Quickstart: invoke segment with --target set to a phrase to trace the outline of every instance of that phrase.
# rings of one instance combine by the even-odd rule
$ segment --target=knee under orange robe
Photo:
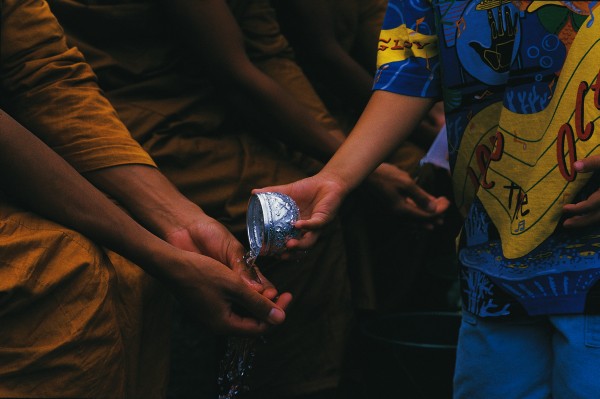
[[[72,42],[82,51],[99,76],[101,86],[134,136],[152,156],[163,173],[187,196],[202,207],[207,213],[227,225],[241,240],[245,240],[245,215],[251,189],[267,185],[291,182],[306,175],[289,161],[288,155],[273,148],[259,135],[253,134],[225,104],[209,76],[203,76],[199,68],[190,64],[182,41],[174,37],[173,25],[158,8],[158,2],[140,0],[117,6],[113,3],[53,0],[49,2]],[[351,312],[344,242],[339,225],[335,224],[322,238],[319,244],[300,261],[269,261],[259,258],[258,265],[279,290],[292,292],[294,300],[288,311],[285,323],[267,335],[265,344],[259,345],[248,383],[256,397],[283,397],[287,395],[303,394],[335,387],[339,380]]]
[[[91,397],[95,398],[162,397],[166,389],[169,336],[167,319],[170,312],[170,295],[139,268],[118,255],[98,246],[80,234],[23,209],[0,194],[0,397]],[[44,140],[81,172],[127,164],[155,165],[149,156],[130,135],[98,87],[94,75],[77,50],[68,48],[62,31],[45,2],[40,0],[4,0],[2,6],[2,21],[0,35],[0,97],[3,108]]]

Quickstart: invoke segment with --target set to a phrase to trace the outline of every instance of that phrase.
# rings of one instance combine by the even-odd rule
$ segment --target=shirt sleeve
[[[389,0],[379,40],[377,68],[373,90],[383,90],[405,95],[421,97],[441,97],[439,70],[438,40],[435,28],[435,18],[430,0],[413,0],[409,1],[395,0]]]
[[[44,141],[79,171],[84,172],[125,164],[141,164],[156,166],[151,158],[131,136],[98,86],[95,75],[77,48],[69,48],[63,31],[51,12],[46,2],[42,0],[4,0],[2,8],[2,23],[0,33],[0,85],[2,106],[16,119]]]

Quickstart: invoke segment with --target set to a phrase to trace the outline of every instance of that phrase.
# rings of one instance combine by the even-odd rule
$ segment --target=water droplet
[[[251,362],[254,356],[255,345],[257,341],[253,338],[229,337],[227,343],[226,352],[220,364],[220,373],[217,379],[220,392],[219,399],[236,399],[240,393],[247,392],[249,388],[244,380],[251,368]]]

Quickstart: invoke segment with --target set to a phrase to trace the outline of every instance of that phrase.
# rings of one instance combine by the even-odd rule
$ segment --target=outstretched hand
[[[348,193],[346,188],[334,178],[330,178],[324,172],[286,185],[274,186],[253,190],[253,193],[272,191],[286,194],[295,200],[300,210],[300,219],[295,225],[302,233],[300,239],[291,239],[286,245],[288,250],[301,249],[306,249],[314,245],[320,233],[336,216],[343,200]],[[395,212],[403,214],[430,224],[437,221],[451,204],[445,197],[436,198],[424,191],[407,173],[389,164],[382,164],[370,178],[387,197]]]
[[[260,272],[257,268],[248,268],[244,260],[245,250],[241,243],[218,221],[198,211],[194,216],[190,216],[191,223],[184,228],[168,234],[167,241],[183,251],[187,263],[176,272],[173,291],[184,305],[192,310],[209,328],[218,333],[251,335],[264,333],[270,326],[282,323],[285,318],[285,310],[291,300],[291,294],[285,293],[278,295],[278,291]]]
[[[563,211],[568,217],[563,221],[563,226],[567,228],[581,228],[590,226],[600,222],[600,189],[591,195],[586,199],[575,204],[568,204],[563,207]],[[575,162],[573,166],[578,173],[585,173],[600,171],[600,156],[596,155]]]
[[[285,318],[285,311],[291,300],[291,296],[288,292],[273,298],[269,298],[253,289],[236,273],[223,264],[211,258],[190,251],[179,251],[176,263],[172,265],[170,276],[167,280],[175,294],[184,306],[190,309],[194,315],[216,333],[252,335],[261,334],[274,325],[281,324]]]
[[[204,214],[200,214],[185,228],[172,232],[167,237],[167,241],[180,249],[200,253],[210,257],[226,265],[233,270],[253,289],[270,299],[274,298],[277,294],[277,289],[261,273],[256,267],[248,268],[244,260],[245,250],[242,244],[218,221]]]
[[[434,197],[419,186],[415,180],[405,171],[391,164],[383,163],[369,176],[368,181],[377,191],[394,213],[401,215],[412,221],[420,223],[426,228],[433,228],[433,225],[442,223],[442,218],[444,213],[448,208],[450,204],[449,200],[444,197]]]
[[[309,248],[315,244],[321,231],[334,219],[338,211],[342,201],[346,194],[343,188],[335,180],[329,179],[321,174],[317,175],[294,182],[286,185],[274,186],[253,190],[253,194],[261,192],[279,192],[290,196],[297,204],[300,211],[300,218],[294,226],[302,231],[300,239],[292,239],[287,242],[286,247],[290,250],[304,250]]]

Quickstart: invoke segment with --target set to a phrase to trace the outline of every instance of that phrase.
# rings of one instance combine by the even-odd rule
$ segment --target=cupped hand
[[[168,234],[166,240],[177,248],[202,254],[214,259],[221,263],[226,265],[240,276],[247,285],[271,300],[277,296],[277,290],[269,280],[261,274],[260,270],[256,267],[247,267],[244,256],[246,252],[243,246],[223,224],[201,212],[192,217],[192,222],[187,226]]]
[[[566,217],[562,225],[567,228],[581,228],[590,226],[600,222],[600,189],[590,195],[587,199],[574,204],[568,204],[563,206],[563,211]],[[596,155],[575,162],[573,166],[577,173],[588,173],[600,170],[600,156]]]
[[[450,205],[449,200],[445,197],[434,197],[418,185],[416,181],[405,171],[391,164],[383,163],[369,176],[368,181],[382,199],[390,208],[395,213],[422,224],[425,228],[432,228],[434,224],[438,224],[442,222],[443,215]]]
[[[171,267],[167,281],[175,294],[184,306],[190,309],[192,314],[216,333],[249,335],[262,334],[272,326],[283,323],[285,316],[285,311],[291,300],[291,294],[284,293],[275,298],[269,298],[253,289],[234,271],[230,269],[225,265],[209,257],[192,252],[184,251],[178,251],[175,263]],[[172,257],[168,261],[174,263]]]

